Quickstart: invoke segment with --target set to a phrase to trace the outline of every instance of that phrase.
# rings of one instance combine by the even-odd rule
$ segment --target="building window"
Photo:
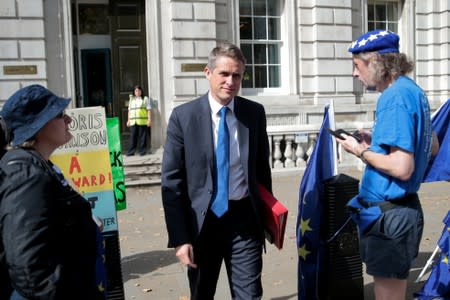
[[[280,1],[276,0],[239,0],[240,29],[240,46],[246,58],[247,62],[242,85],[243,88],[277,88],[281,87],[281,16]]]
[[[79,34],[101,34],[105,35],[110,34],[109,21],[110,23],[108,5],[98,4],[79,4],[78,8],[79,16]]]
[[[394,32],[398,32],[399,8],[399,1],[368,1],[368,31],[379,29],[389,30]]]

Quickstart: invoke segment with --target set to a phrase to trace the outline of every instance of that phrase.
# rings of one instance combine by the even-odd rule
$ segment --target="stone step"
[[[128,177],[128,176],[133,177],[140,177],[144,175],[150,175],[148,174],[155,175],[160,175],[161,173],[161,166],[159,165],[154,165],[142,164],[144,165],[129,166],[125,166],[125,176]]]
[[[126,187],[134,187],[154,185],[159,185],[161,182],[161,171],[162,153],[162,149],[159,149],[153,153],[142,156],[124,156],[123,160],[124,164],[125,181]]]
[[[161,183],[160,177],[155,179],[150,179],[134,180],[134,179],[130,181],[127,180],[126,183],[126,187],[140,187],[145,186],[160,185]]]

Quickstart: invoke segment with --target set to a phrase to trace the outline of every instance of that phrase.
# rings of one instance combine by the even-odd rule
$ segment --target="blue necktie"
[[[211,208],[217,217],[221,217],[228,209],[229,180],[229,134],[227,125],[226,120],[226,114],[229,108],[225,106],[220,109],[221,116],[219,124],[217,144],[216,151],[216,165],[217,169],[216,184],[217,189]]]

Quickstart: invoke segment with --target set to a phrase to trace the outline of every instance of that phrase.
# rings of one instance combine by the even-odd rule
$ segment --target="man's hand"
[[[362,142],[361,142],[365,148],[369,147],[371,144],[372,138],[372,134],[371,130],[359,129],[358,131],[362,140]]]
[[[370,148],[372,135],[370,130],[359,129],[358,133],[362,141],[358,142],[354,137],[344,134],[341,135],[344,137],[344,140],[340,139],[336,139],[336,141],[340,144],[341,144],[345,151],[346,151],[353,154],[358,157],[360,157],[361,152],[365,149],[369,147]]]
[[[176,251],[176,255],[179,260],[181,264],[194,268],[197,268],[197,266],[194,262],[194,257],[193,248],[191,244],[184,244],[175,248]]]
[[[365,162],[371,165],[371,166],[384,173],[404,181],[409,180],[415,168],[414,158],[413,153],[411,153],[396,147],[391,147],[389,153],[385,155],[385,154],[376,153],[372,151],[365,152],[364,157]],[[337,139],[337,142],[343,146],[344,150],[360,158],[361,158],[361,152],[367,148],[367,144],[363,136],[363,143],[358,143],[352,136],[343,135],[346,140],[341,140]]]
[[[358,157],[360,157],[361,152],[368,147],[368,146],[364,137],[364,135],[362,138],[363,140],[360,144],[354,137],[344,134],[341,135],[345,138],[343,139],[336,139],[336,141],[340,144],[341,144],[345,151],[346,151],[353,154]]]

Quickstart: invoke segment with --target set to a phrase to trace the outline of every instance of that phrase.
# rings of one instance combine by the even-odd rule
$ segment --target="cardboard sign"
[[[66,114],[72,118],[69,128],[73,136],[72,140],[67,143],[56,150],[49,159],[60,168],[68,181],[90,202],[94,215],[101,219],[104,227],[103,232],[116,231],[118,229],[110,159],[105,111],[103,107],[86,107],[66,110]]]
[[[120,130],[119,119],[116,117],[112,118],[106,118],[107,123],[108,143],[109,147],[110,159],[112,174],[113,185],[115,198],[115,202],[116,210],[121,210],[126,209],[126,198],[125,179],[123,159],[121,142],[120,137]]]

